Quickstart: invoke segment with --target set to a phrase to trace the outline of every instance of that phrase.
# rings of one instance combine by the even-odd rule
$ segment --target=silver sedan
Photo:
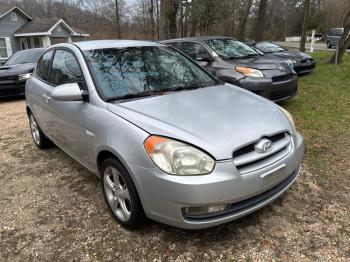
[[[56,145],[92,172],[101,178],[101,185],[107,205],[113,217],[124,227],[133,228],[142,225],[147,218],[178,227],[193,229],[205,228],[228,222],[248,214],[268,204],[277,198],[291,186],[299,174],[304,151],[302,136],[296,131],[291,115],[278,105],[238,87],[221,82],[183,54],[162,44],[142,41],[121,41],[94,41],[55,45],[47,49],[40,59],[32,76],[27,82],[26,89],[27,111],[34,143],[41,149]]]

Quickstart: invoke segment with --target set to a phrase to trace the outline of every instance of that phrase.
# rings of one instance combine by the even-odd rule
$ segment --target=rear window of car
[[[181,42],[167,42],[169,43],[164,43],[167,45],[175,48],[179,50],[180,50],[181,46]]]

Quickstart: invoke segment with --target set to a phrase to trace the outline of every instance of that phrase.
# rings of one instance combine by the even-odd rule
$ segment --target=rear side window
[[[49,51],[42,56],[38,62],[36,70],[36,75],[40,78],[45,81],[48,81],[48,71],[50,64],[51,58],[53,54],[53,51]]]
[[[181,44],[181,42],[168,42],[170,43],[166,43],[166,45],[171,46],[175,48],[180,50]]]
[[[343,30],[341,29],[337,29],[336,35],[338,36],[342,36],[343,34]]]
[[[209,55],[208,51],[200,44],[191,42],[183,42],[181,48],[182,51],[193,59],[195,59],[201,57],[208,57]]]
[[[82,73],[78,62],[73,54],[67,51],[63,50],[56,50],[51,69],[51,75],[50,82],[55,85],[61,85],[63,84],[76,82],[82,80]]]

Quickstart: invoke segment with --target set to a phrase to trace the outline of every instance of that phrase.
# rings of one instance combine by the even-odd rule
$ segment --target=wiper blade
[[[151,96],[157,94],[161,94],[164,92],[158,91],[151,91],[147,92],[143,92],[134,94],[127,94],[122,96],[112,97],[107,99],[106,101],[109,102],[119,100],[124,100],[128,99],[144,97]]]
[[[226,57],[223,59],[227,60],[236,59],[242,58],[242,56],[232,56],[230,57]]]
[[[205,84],[195,84],[197,85],[184,86],[180,86],[168,89],[164,92],[168,92],[177,91],[184,90],[191,90],[201,88],[203,88],[211,85],[207,84],[209,85]]]

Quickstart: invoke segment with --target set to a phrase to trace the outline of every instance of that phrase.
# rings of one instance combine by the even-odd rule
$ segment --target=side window
[[[201,58],[209,58],[210,56],[210,55],[206,49],[200,44],[191,42],[185,42],[183,43],[182,44],[181,49],[183,52],[189,56],[194,59]]]
[[[166,45],[171,46],[177,49],[180,49],[181,43],[182,42],[168,42],[170,43],[166,43]]]
[[[330,36],[334,36],[334,32],[335,34],[334,29],[331,29],[328,34]]]
[[[61,50],[56,50],[51,69],[51,76],[50,81],[55,85],[61,85],[63,84],[76,82],[80,80],[82,80],[82,73],[77,60],[76,59],[73,54],[67,51]]]
[[[45,81],[48,81],[48,71],[50,64],[51,58],[53,54],[53,51],[50,51],[46,53],[39,59],[36,70],[36,75],[40,78]]]
[[[337,29],[337,34],[335,35],[340,36],[344,35],[343,34],[343,30],[341,29]]]

